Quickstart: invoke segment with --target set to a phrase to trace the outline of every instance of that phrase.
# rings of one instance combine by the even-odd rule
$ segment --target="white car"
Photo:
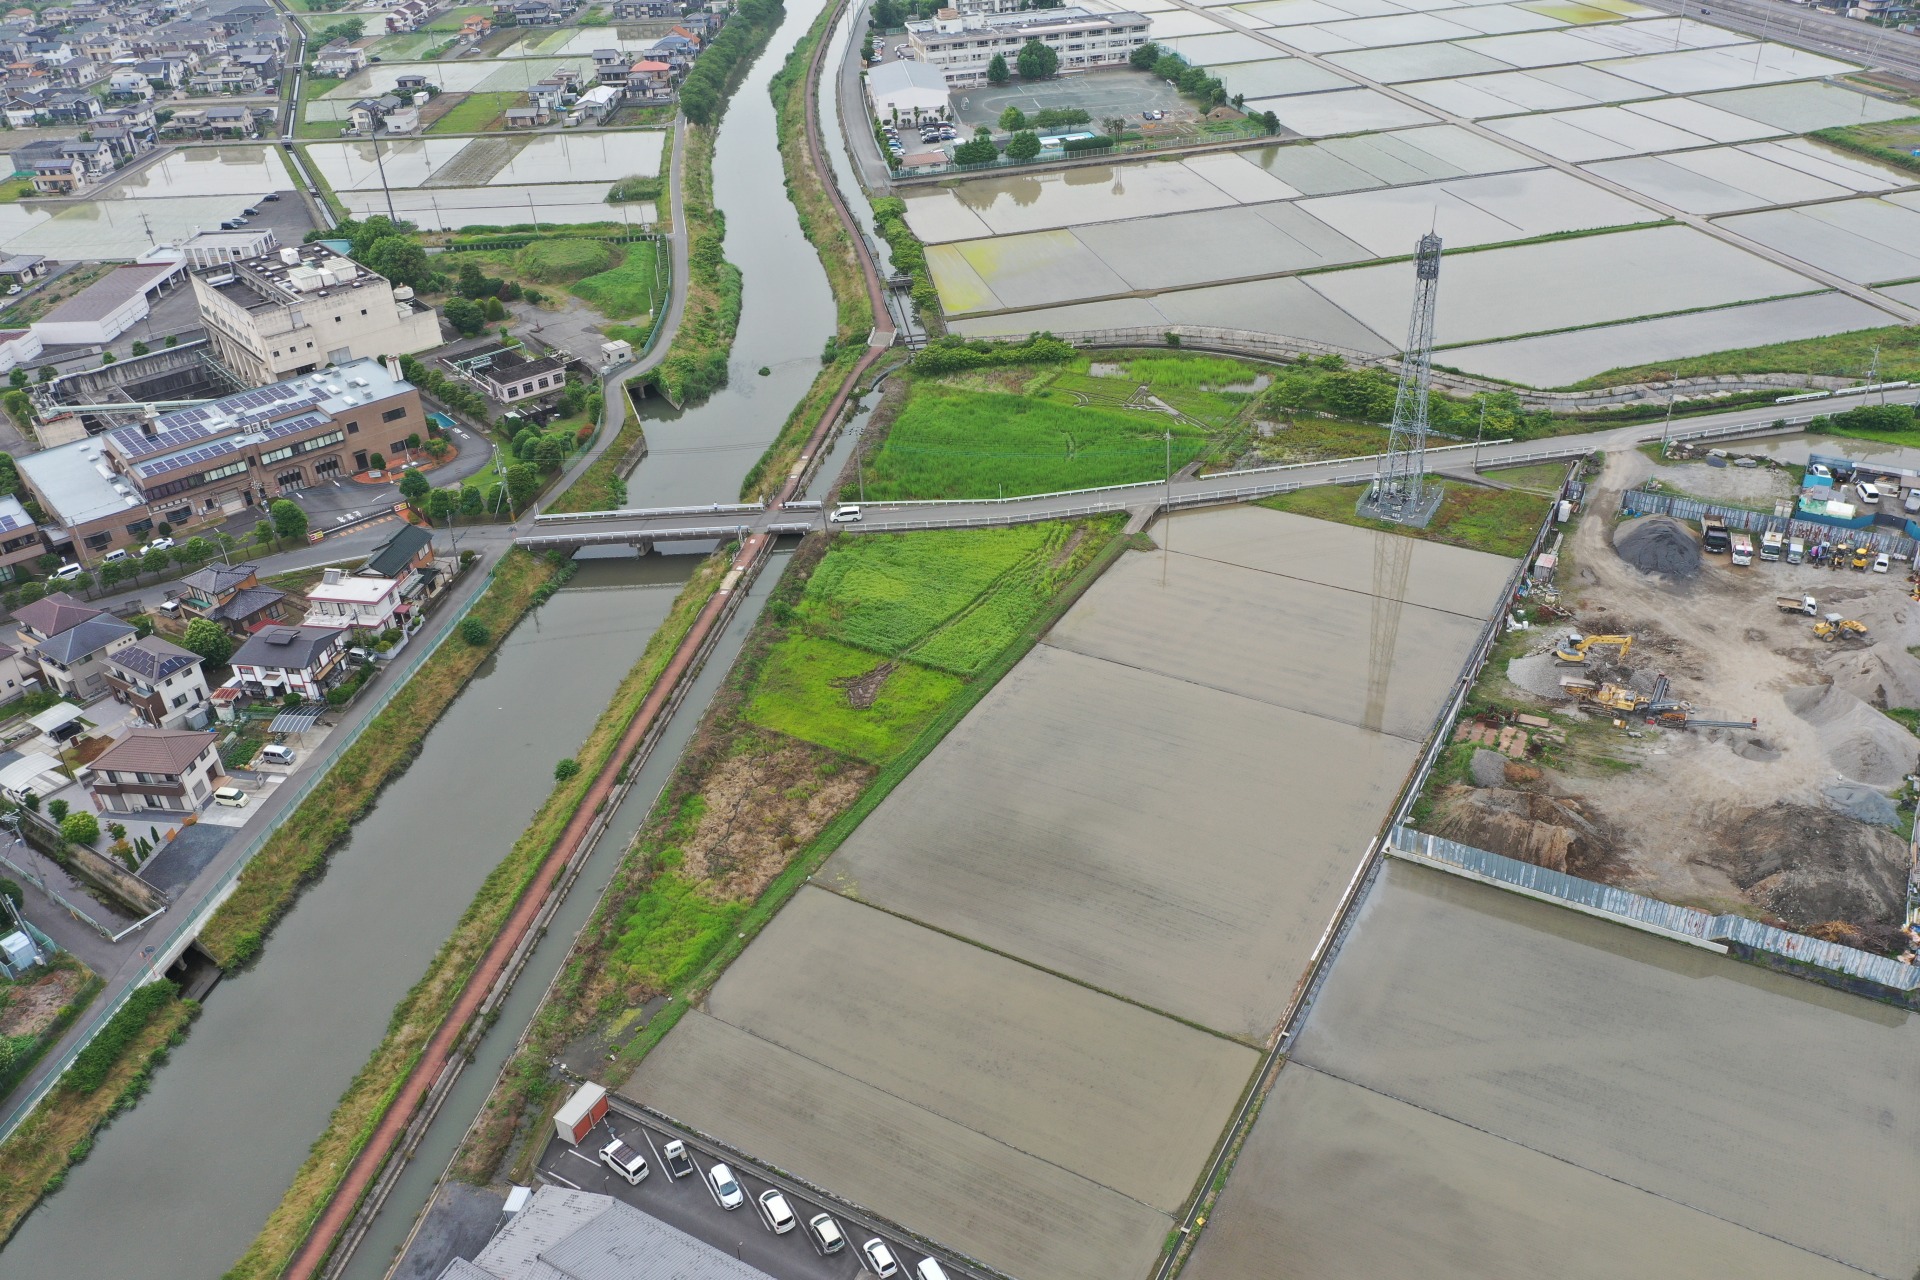
[[[1808,478],[1832,479],[1832,471],[1827,465],[1815,463],[1808,466],[1805,473]]]
[[[881,1239],[877,1237],[869,1240],[861,1247],[861,1251],[868,1266],[880,1280],[887,1280],[898,1272],[899,1266],[889,1246]]]
[[[59,581],[73,581],[85,571],[80,564],[69,562],[61,565],[51,576]]]
[[[107,553],[102,559],[102,564],[111,564],[125,561],[130,558],[130,553],[125,548],[117,548]]]
[[[845,1248],[846,1240],[834,1219],[826,1213],[821,1213],[809,1220],[808,1226],[820,1252],[824,1255],[836,1253]]]
[[[645,1157],[636,1149],[615,1138],[599,1151],[600,1161],[630,1184],[636,1186],[648,1177],[650,1170]]]
[[[831,522],[842,523],[859,522],[862,518],[860,505],[840,505],[830,516]]]
[[[1877,486],[1870,482],[1861,481],[1854,484],[1854,489],[1862,504],[1867,505],[1877,505],[1881,497],[1881,493]]]
[[[715,1164],[708,1169],[707,1178],[711,1192],[721,1208],[730,1211],[741,1207],[745,1200],[745,1193],[726,1164]]]
[[[1881,552],[1877,556],[1872,565],[1872,570],[1877,573],[1887,573],[1890,569],[1890,558],[1889,553]]]
[[[145,545],[142,553],[158,550],[172,550],[176,545],[175,540],[165,535],[154,539]]]
[[[784,1234],[792,1230],[797,1224],[797,1219],[782,1194],[777,1190],[770,1189],[759,1196],[758,1201],[768,1226],[776,1234]]]

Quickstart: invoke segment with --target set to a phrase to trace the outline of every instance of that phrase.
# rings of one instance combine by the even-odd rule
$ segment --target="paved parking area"
[[[638,1120],[612,1111],[576,1148],[552,1138],[538,1168],[542,1176],[560,1185],[610,1195],[781,1280],[859,1280],[876,1275],[861,1252],[867,1240],[881,1237],[898,1261],[900,1280],[911,1280],[914,1267],[929,1254],[895,1232],[877,1229],[843,1206],[831,1204],[784,1179],[745,1166],[740,1159],[718,1152],[660,1122]],[[650,1173],[635,1187],[599,1162],[598,1153],[613,1136],[644,1153]],[[720,1162],[729,1166],[746,1195],[745,1204],[731,1211],[722,1209],[708,1182],[707,1171]],[[760,1206],[760,1196],[768,1190],[780,1190],[798,1221],[786,1234],[774,1234]],[[832,1217],[849,1243],[832,1255],[823,1255],[806,1224],[823,1211]],[[694,1164],[694,1174],[676,1179],[667,1167],[660,1148],[677,1136],[686,1142]],[[976,1274],[941,1256],[938,1261],[950,1280],[976,1280]]]
[[[1043,108],[1080,108],[1088,111],[1093,123],[1081,127],[1099,130],[1104,118],[1121,117],[1137,130],[1144,110],[1164,110],[1172,117],[1192,117],[1193,108],[1182,99],[1177,89],[1160,78],[1130,70],[1092,72],[1033,82],[1017,81],[1001,87],[983,86],[953,93],[952,103],[956,117],[970,129],[977,125],[997,126],[998,116],[1009,106],[1016,106],[1029,116]]]

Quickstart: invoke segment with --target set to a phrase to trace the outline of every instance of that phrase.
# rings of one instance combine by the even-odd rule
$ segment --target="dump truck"
[[[1796,537],[1789,540],[1787,555],[1787,564],[1799,564],[1804,561],[1806,549],[1804,539]]]
[[[1576,632],[1568,633],[1564,647],[1556,647],[1554,657],[1560,662],[1574,664],[1585,664],[1589,659],[1589,650],[1596,646],[1618,646],[1619,656],[1623,661],[1631,647],[1633,639],[1631,635],[1606,635],[1584,636]]]
[[[1763,561],[1776,562],[1781,559],[1784,547],[1784,536],[1778,531],[1770,530],[1763,533],[1760,548],[1760,557]]]
[[[1742,532],[1732,535],[1731,546],[1731,563],[1736,566],[1750,566],[1753,562],[1754,550],[1751,538],[1748,534]]]
[[[1728,552],[1730,545],[1729,536],[1723,518],[1707,516],[1703,520],[1703,547],[1706,552],[1716,554]]]
[[[1817,616],[1817,605],[1814,597],[1804,596],[1781,595],[1776,597],[1776,607],[1784,612],[1800,613],[1810,616]]]

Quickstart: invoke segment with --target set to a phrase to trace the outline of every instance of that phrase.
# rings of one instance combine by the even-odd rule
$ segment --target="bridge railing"
[[[766,509],[762,503],[735,503],[646,508],[626,508],[602,511],[544,514],[534,517],[536,527],[546,524],[608,521],[622,519],[644,519],[704,515],[761,513]]]

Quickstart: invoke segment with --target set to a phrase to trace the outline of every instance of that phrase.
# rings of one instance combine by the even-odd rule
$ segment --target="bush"
[[[989,342],[984,340],[969,341],[952,336],[935,339],[912,359],[910,366],[915,373],[934,375],[993,366],[1038,363],[1060,363],[1073,360],[1079,354],[1072,345],[1045,332],[1033,334],[1020,343]]]
[[[159,1013],[177,997],[178,988],[173,982],[159,981],[136,989],[94,1038],[76,1057],[63,1079],[64,1086],[82,1093],[93,1093],[105,1082],[127,1048]]]
[[[100,829],[97,817],[90,811],[82,810],[67,814],[60,824],[63,836],[71,843],[82,845],[91,845],[99,839]]]
[[[475,647],[484,647],[492,641],[492,633],[484,623],[474,618],[466,618],[460,625],[460,637],[469,645]]]
[[[578,775],[581,767],[576,759],[570,758],[564,758],[556,763],[553,776],[557,782],[564,782]]]
[[[1066,138],[1062,144],[1063,150],[1068,153],[1108,150],[1114,146],[1115,138],[1103,135],[1083,138]]]
[[[603,241],[584,239],[556,239],[537,241],[522,248],[516,256],[515,263],[520,273],[546,283],[570,283],[606,270],[613,264],[613,249]]]

